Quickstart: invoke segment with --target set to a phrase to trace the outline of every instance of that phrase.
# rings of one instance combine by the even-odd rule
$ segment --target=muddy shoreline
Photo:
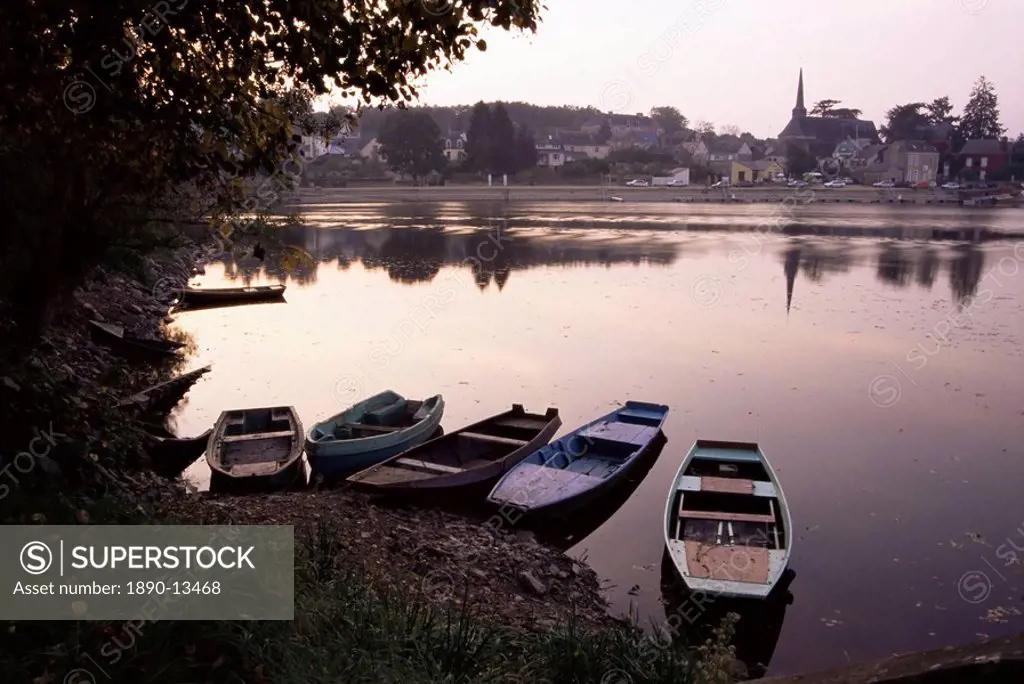
[[[297,540],[319,520],[331,530],[345,558],[365,569],[373,580],[423,595],[438,606],[461,605],[467,600],[473,611],[508,625],[542,629],[564,622],[572,613],[580,624],[590,627],[609,626],[619,621],[609,616],[596,572],[556,549],[538,542],[530,533],[481,524],[486,521],[433,509],[384,507],[351,490],[302,491],[238,497],[198,494],[179,480],[168,481],[148,471],[120,472],[112,466],[97,464],[106,479],[136,504],[185,524],[270,524],[295,526]],[[57,350],[68,371],[83,381],[97,383],[106,377],[115,358],[88,335],[88,319],[123,325],[127,330],[149,337],[166,337],[171,320],[167,295],[172,286],[183,286],[182,279],[202,271],[202,253],[194,249],[184,249],[146,261],[148,285],[123,274],[100,269],[75,295],[75,307],[49,336],[49,347]],[[125,395],[190,369],[188,356],[173,367],[126,366]]]

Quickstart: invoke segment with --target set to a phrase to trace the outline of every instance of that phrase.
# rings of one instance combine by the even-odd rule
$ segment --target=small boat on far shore
[[[226,288],[201,288],[187,287],[179,291],[180,302],[187,305],[208,306],[220,304],[235,304],[239,303],[271,301],[282,298],[286,289],[286,285],[278,284],[272,285]]]
[[[172,409],[201,377],[211,370],[212,366],[208,365],[144,389],[121,401],[116,407],[121,408],[133,408],[143,412],[158,413]]]
[[[214,427],[206,448],[206,458],[211,470],[210,491],[232,491],[258,489],[281,490],[293,485],[304,472],[301,459],[303,448],[303,427],[294,407],[272,407],[243,409],[222,412]]]
[[[522,405],[514,404],[511,410],[503,412],[453,432],[426,442],[349,477],[347,481],[360,489],[378,493],[413,495],[418,494],[453,494],[471,488],[489,486],[523,458],[548,442],[561,425],[557,409],[549,408],[545,414],[527,413]]]
[[[148,338],[144,338],[129,332],[121,325],[111,324],[90,319],[91,330],[100,344],[107,346],[117,354],[130,359],[145,359],[178,357],[177,352],[186,344],[179,342]]]
[[[626,476],[645,451],[650,448],[660,434],[669,410],[668,406],[628,400],[625,405],[575,430],[532,453],[506,473],[487,497],[489,502],[499,506],[509,505],[530,516],[564,514],[595,498]]]
[[[201,457],[206,448],[213,429],[209,429],[197,436],[186,438],[179,438],[161,425],[149,424],[143,428],[147,448],[153,472],[169,478],[174,478],[180,475],[193,463]]]
[[[444,401],[440,394],[421,401],[407,399],[395,392],[388,390],[359,402],[334,416],[313,426],[306,435],[306,456],[313,473],[327,477],[355,473],[430,439],[438,429],[444,410]]]
[[[686,587],[691,591],[734,598],[766,599],[788,566],[792,548],[793,527],[788,506],[776,474],[758,444],[748,443],[698,440],[682,462],[669,492],[665,515],[665,535],[666,547]]]

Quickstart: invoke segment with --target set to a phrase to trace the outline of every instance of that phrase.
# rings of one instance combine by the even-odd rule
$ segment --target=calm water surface
[[[579,229],[520,212],[519,222],[449,206],[424,211],[423,206],[309,208],[309,226],[282,231],[283,242],[313,255],[307,264],[289,249],[262,264],[250,257],[213,263],[198,281],[201,285],[287,282],[286,303],[186,312],[174,324],[194,337],[199,350],[192,364],[215,364],[175,415],[179,433],[192,436],[208,428],[223,409],[265,405],[294,405],[307,426],[372,393],[391,388],[413,398],[444,393],[448,431],[521,403],[531,410],[559,407],[564,433],[630,398],[668,404],[667,444],[628,499],[598,529],[573,541],[570,553],[582,556],[609,582],[608,595],[616,612],[636,611],[642,620],[665,621],[661,586],[664,502],[678,463],[697,438],[759,442],[778,470],[794,518],[793,600],[768,646],[771,674],[800,671],[1020,631],[1024,625],[1024,545],[1024,237],[958,242],[925,239],[940,229],[1012,230],[1024,211],[894,210],[888,224],[923,239],[878,239],[887,222],[880,209],[813,214],[798,235],[752,233],[749,220],[728,218],[703,230],[615,228],[618,213],[602,214],[598,225]],[[204,461],[187,473],[201,487],[209,480]],[[300,263],[285,275],[282,260]]]

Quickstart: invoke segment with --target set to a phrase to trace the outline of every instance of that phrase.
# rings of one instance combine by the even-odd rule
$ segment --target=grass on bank
[[[341,551],[327,526],[320,522],[297,539],[295,620],[291,622],[154,622],[133,626],[124,622],[8,622],[0,662],[5,681],[37,684],[119,682],[136,684],[194,682],[272,684],[434,684],[564,684],[715,684],[728,682],[730,628],[720,631],[718,639],[688,653],[628,626],[590,631],[569,619],[557,629],[535,632],[499,625],[475,616],[471,606],[452,604],[446,608],[430,604],[426,597],[381,584],[363,569],[341,564]]]

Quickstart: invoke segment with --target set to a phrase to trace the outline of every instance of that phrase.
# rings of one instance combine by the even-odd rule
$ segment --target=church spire
[[[796,105],[792,112],[793,118],[806,117],[807,115],[807,111],[804,104],[804,89],[802,67],[799,73],[798,89],[797,94]]]

